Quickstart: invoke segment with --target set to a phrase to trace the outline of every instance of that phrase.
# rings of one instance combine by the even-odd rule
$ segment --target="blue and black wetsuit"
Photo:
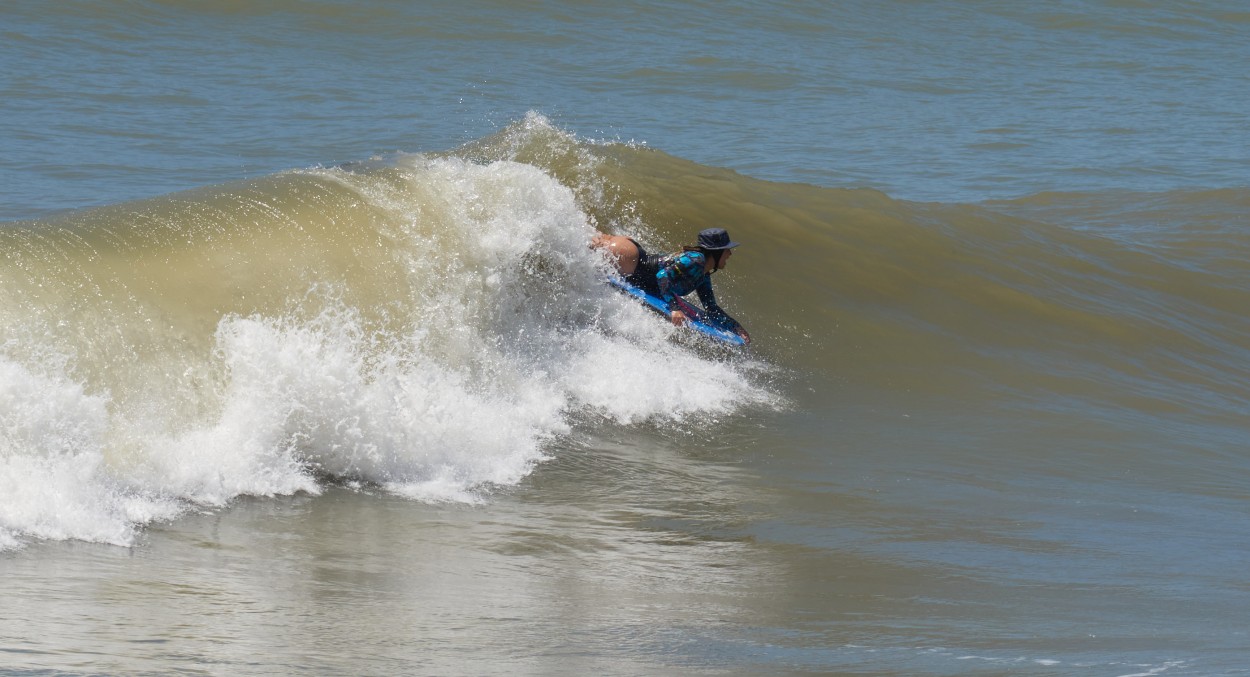
[[[634,272],[624,278],[630,284],[654,296],[660,296],[656,275],[659,270],[659,265],[662,261],[663,257],[649,255],[643,246],[634,239],[628,238],[636,247],[638,252],[638,259]]]
[[[711,274],[706,269],[706,255],[698,251],[685,251],[669,256],[649,256],[641,246],[634,242],[638,246],[639,258],[634,272],[625,279],[631,284],[654,296],[659,297],[668,304],[669,313],[678,308],[677,299],[695,291],[706,313],[706,318],[714,324],[730,331],[737,331],[740,325],[718,306],[711,284]]]

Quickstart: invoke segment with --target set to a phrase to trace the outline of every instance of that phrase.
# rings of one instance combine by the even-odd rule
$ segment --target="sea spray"
[[[134,535],[134,525],[177,514],[180,506],[157,495],[142,497],[129,490],[124,480],[113,475],[104,460],[109,431],[107,397],[85,393],[82,386],[57,373],[39,373],[0,356],[0,550],[19,544],[19,534],[47,539],[77,539],[123,545],[130,543]]]
[[[3,345],[0,420],[4,422],[0,547],[15,547],[30,538],[76,539],[126,545],[134,542],[139,526],[193,509],[222,507],[238,497],[318,493],[329,483],[376,486],[416,500],[479,503],[528,476],[576,421],[604,420],[626,425],[653,420],[695,424],[752,404],[774,404],[777,398],[758,382],[756,361],[705,353],[675,337],[681,333],[602,284],[607,262],[587,246],[594,229],[576,191],[535,166],[508,160],[479,163],[453,157],[402,156],[377,166],[307,170],[92,212],[6,234],[26,249],[20,264],[0,270],[11,292],[0,309],[11,336]]]

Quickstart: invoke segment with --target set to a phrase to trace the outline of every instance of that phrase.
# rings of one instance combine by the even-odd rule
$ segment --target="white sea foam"
[[[385,174],[322,170],[313,175],[342,185],[383,215],[382,223],[408,278],[387,281],[389,311],[400,315],[381,322],[366,308],[353,307],[329,284],[319,286],[285,312],[220,316],[208,355],[184,357],[194,369],[139,370],[134,373],[174,373],[174,388],[127,383],[125,399],[77,381],[74,370],[25,350],[0,360],[0,548],[11,548],[30,538],[78,539],[123,545],[133,543],[137,527],[195,506],[221,507],[240,495],[265,496],[320,492],[326,481],[365,482],[417,500],[481,502],[494,487],[513,485],[532,472],[569,428],[570,414],[587,409],[622,424],[728,413],[772,398],[735,362],[705,358],[670,340],[675,330],[601,284],[605,263],[586,247],[593,230],[570,189],[532,166],[504,161],[487,165],[416,157],[403,159]]]
[[[0,549],[18,546],[20,534],[47,539],[77,539],[123,545],[131,542],[135,525],[175,514],[179,507],[165,500],[134,495],[110,472],[103,460],[109,432],[107,397],[86,394],[81,386],[58,373],[42,374],[0,356]]]

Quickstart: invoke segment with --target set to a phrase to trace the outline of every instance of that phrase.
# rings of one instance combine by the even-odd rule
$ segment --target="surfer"
[[[740,324],[721,309],[716,302],[711,283],[711,274],[724,268],[739,243],[731,241],[728,232],[721,228],[710,228],[699,232],[697,244],[684,246],[682,251],[667,255],[651,255],[633,238],[598,233],[592,240],[592,248],[603,250],[609,255],[618,271],[628,283],[662,300],[667,304],[670,321],[676,326],[684,325],[689,319],[682,307],[681,297],[696,292],[710,320],[715,324],[742,337],[745,342],[750,343],[750,336]]]

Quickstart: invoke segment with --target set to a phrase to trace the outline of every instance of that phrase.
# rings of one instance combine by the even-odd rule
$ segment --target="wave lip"
[[[783,369],[797,400],[819,410],[874,406],[918,412],[953,405],[1010,420],[1064,420],[1070,428],[1097,417],[1124,434],[1108,435],[1126,450],[1148,430],[1185,448],[1177,430],[1193,431],[1218,456],[1228,455],[1221,438],[1243,428],[1246,284],[1245,238],[1232,226],[1246,205],[1244,190],[1159,194],[1041,195],[1008,203],[957,205],[908,203],[877,192],[760,181],[634,145],[586,142],[533,115],[497,134],[441,155],[398,155],[344,167],[303,170],[0,230],[0,309],[5,475],[0,511],[7,547],[31,534],[127,543],[135,527],[192,506],[222,506],[238,496],[320,492],[327,482],[365,483],[419,500],[481,503],[497,490],[518,485],[582,426],[657,424],[686,429],[753,407],[782,404],[774,382]],[[744,246],[716,282],[718,298],[758,339],[749,355],[727,359],[672,340],[676,332],[602,284],[606,264],[586,246],[595,229],[634,235],[656,251],[671,251],[708,223],[726,227]],[[83,507],[98,511],[95,525],[66,517]],[[57,508],[55,485],[82,501]],[[1192,227],[1170,229],[1184,214]]]
[[[499,157],[488,161],[414,155],[353,167],[308,170],[84,213],[4,233],[21,253],[18,264],[0,267],[0,282],[14,292],[0,302],[0,318],[16,337],[0,345],[0,419],[4,431],[0,500],[0,547],[19,547],[26,538],[73,539],[128,545],[142,525],[191,509],[222,507],[238,497],[320,492],[327,482],[372,485],[416,500],[478,503],[526,478],[578,421],[691,421],[777,401],[748,366],[671,340],[674,331],[602,284],[606,264],[588,246],[594,219],[585,201],[599,188],[575,182],[572,188],[537,166]],[[519,130],[519,153],[534,149],[530,134],[565,144],[589,182],[595,160],[578,142],[535,120]],[[691,365],[699,379],[665,378],[672,365]]]

